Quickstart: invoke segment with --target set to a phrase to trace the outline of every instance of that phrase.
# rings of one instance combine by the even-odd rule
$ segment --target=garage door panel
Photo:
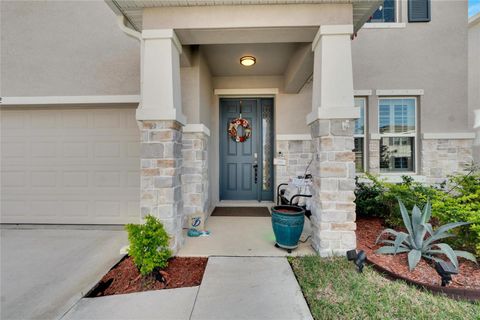
[[[2,150],[1,183],[2,187],[1,222],[8,223],[46,223],[119,224],[139,221],[139,189],[140,183],[139,132],[135,119],[135,109],[128,109],[20,110],[2,110]]]

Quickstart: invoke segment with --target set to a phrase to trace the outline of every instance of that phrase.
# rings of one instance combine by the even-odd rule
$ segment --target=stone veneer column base
[[[314,151],[311,170],[313,177],[312,196],[312,224],[313,228],[312,245],[321,256],[344,255],[346,251],[356,248],[355,199],[354,191],[355,187],[355,155],[353,151],[354,143],[352,121],[349,127],[344,129],[342,124],[345,120],[317,120],[311,124],[312,140]]]
[[[138,121],[141,134],[141,195],[140,199],[141,215],[142,219],[149,214],[159,219],[163,224],[170,237],[170,247],[175,254],[182,245],[184,241],[182,231],[184,221],[181,182],[182,152],[182,126],[179,122],[172,120],[150,120],[146,121]]]
[[[194,215],[201,215],[204,221],[207,217],[210,204],[209,194],[208,159],[208,134],[201,132],[184,132],[182,142],[183,165],[182,172],[182,188],[184,203],[184,212],[187,217]]]

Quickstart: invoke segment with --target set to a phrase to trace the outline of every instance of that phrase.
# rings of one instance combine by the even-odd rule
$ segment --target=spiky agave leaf
[[[398,202],[399,201],[400,210],[404,224],[408,232],[412,237],[413,239],[414,232],[413,234],[412,226],[409,214],[406,208],[401,200],[399,198]]]
[[[452,222],[454,223],[449,223],[439,227],[439,228],[436,229],[434,233],[437,234],[443,233],[447,231],[457,227],[467,225],[471,223],[465,222]]]
[[[408,248],[401,248],[401,247],[397,249],[396,250],[394,246],[385,246],[376,250],[375,253],[382,254],[389,254],[402,253],[412,251]]]
[[[422,219],[422,223],[425,224],[427,224],[431,217],[431,206],[430,201],[427,201],[427,202],[423,209]]]
[[[399,250],[398,249],[401,245],[408,237],[410,235],[408,235],[404,233],[399,233],[401,234],[398,234],[394,242],[394,246],[395,250]],[[396,251],[395,254],[397,253]]]
[[[382,235],[386,234],[390,234],[394,236],[398,236],[399,233],[401,233],[397,231],[389,228],[384,229],[381,233],[380,233],[375,242],[377,244],[382,236]]]
[[[408,258],[409,270],[412,271],[416,266],[419,262],[422,256],[422,252],[421,251],[416,249],[412,249],[408,254]]]
[[[457,270],[458,268],[458,261],[457,256],[453,250],[448,244],[442,243],[437,243],[433,245],[437,247],[438,247],[442,253],[446,255],[447,257],[452,263],[455,267]],[[425,253],[428,254],[428,252],[432,252],[432,250],[430,250]]]
[[[394,240],[382,239],[384,240],[380,240],[379,243],[383,243],[390,244],[394,246],[395,246],[395,242]],[[406,243],[402,243],[398,246],[400,247],[410,249],[410,248]]]
[[[447,238],[451,237],[455,237],[455,235],[450,233],[442,233],[440,234],[435,234],[425,240],[423,244],[424,247],[427,248],[431,245],[436,241]]]
[[[465,259],[469,260],[478,264],[478,263],[475,256],[472,254],[466,251],[456,250],[454,250],[454,254],[455,253],[457,257],[461,257]]]

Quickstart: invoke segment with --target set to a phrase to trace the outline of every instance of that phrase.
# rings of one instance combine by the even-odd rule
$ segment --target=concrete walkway
[[[14,319],[58,319],[86,294],[92,287],[120,258],[119,249],[127,243],[126,233],[122,231],[102,230],[85,230],[48,227],[41,229],[36,225],[33,229],[0,229],[1,255],[1,297],[0,316],[1,320]]]
[[[237,320],[244,319],[274,319],[303,320],[312,319],[309,309],[294,275],[286,258],[248,257],[213,257],[209,260],[191,317],[192,320],[209,319]]]
[[[210,231],[211,235],[207,237],[186,237],[185,244],[178,253],[179,256],[233,256],[280,257],[289,255],[296,256],[309,255],[316,254],[312,246],[309,239],[305,243],[299,242],[299,247],[290,254],[285,250],[274,247],[275,240],[270,217],[236,217],[210,216],[206,223],[206,229]],[[305,219],[306,224],[304,228],[306,230],[309,224],[309,220]]]
[[[308,320],[312,317],[293,273],[286,259],[282,257],[210,257],[202,283],[199,287],[154,291],[132,294],[120,295],[98,298],[83,298],[70,311],[62,320],[127,319],[190,319],[194,320],[207,319],[237,320],[244,319]]]

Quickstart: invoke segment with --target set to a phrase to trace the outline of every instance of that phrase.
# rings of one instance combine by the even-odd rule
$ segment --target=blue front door
[[[273,200],[273,189],[272,158],[273,130],[272,125],[273,121],[273,99],[220,99],[220,200]],[[240,117],[240,112],[242,118],[249,122],[251,130],[251,135],[246,141],[240,142],[235,141],[228,133],[229,125],[231,121]],[[269,115],[269,126],[263,119]],[[265,144],[268,144],[267,153],[263,152]],[[239,127],[238,135],[243,135],[243,130]]]

